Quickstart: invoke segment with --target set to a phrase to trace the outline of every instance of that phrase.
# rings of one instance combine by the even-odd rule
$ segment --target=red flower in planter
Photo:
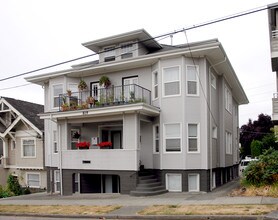
[[[85,142],[87,141],[83,142],[76,143],[76,147],[79,148],[89,148],[90,146],[90,142]]]
[[[100,142],[102,143],[98,143],[97,146],[102,147],[112,147],[112,142]]]

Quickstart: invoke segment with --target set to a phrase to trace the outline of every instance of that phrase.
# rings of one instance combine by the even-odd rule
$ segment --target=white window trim
[[[181,143],[183,143],[182,138],[182,123],[178,122],[174,123],[164,123],[163,126],[163,153],[168,154],[181,154],[183,150],[182,149],[183,144]],[[179,124],[180,126],[180,137],[172,137],[168,139],[175,139],[180,138],[180,151],[166,151],[166,131],[165,133],[166,129],[166,125],[170,125],[173,124]]]
[[[160,135],[161,137],[160,132],[160,128],[159,124],[155,124],[154,126],[153,124],[153,154],[159,154],[160,152],[161,147],[160,149],[160,142],[161,144],[160,139]],[[158,127],[159,131],[159,135],[158,139],[159,143],[159,150],[157,153],[156,148],[156,139],[157,141],[155,134],[156,136],[156,127]]]
[[[225,144],[226,154],[227,154],[231,155],[233,150],[232,151],[233,147],[233,136],[231,132],[226,130],[225,133]]]
[[[216,90],[217,86],[216,76],[211,72],[210,71],[211,78],[211,82],[210,82],[212,87]],[[213,78],[215,82],[215,86],[213,83]]]
[[[158,99],[159,97],[159,88],[158,75],[158,71],[156,70],[152,72],[152,99],[153,101]],[[155,74],[157,74],[157,84],[155,84],[155,79],[154,81],[155,77]],[[157,97],[155,97],[155,87],[157,87]]]
[[[218,130],[217,126],[213,126],[212,129],[212,137],[213,139],[217,139],[218,137]]]
[[[199,86],[200,82],[198,81],[200,81],[199,76],[200,78],[199,69],[199,65],[186,65],[186,95],[189,96],[198,97],[199,95]],[[196,76],[196,81],[188,80],[187,73],[187,68],[190,67],[188,66],[195,67],[197,71]],[[188,94],[188,81],[192,82],[196,82],[197,83],[196,86],[197,94]]]
[[[192,154],[200,153],[200,123],[188,123],[187,126],[187,153]],[[197,125],[197,151],[189,151],[189,124],[192,124]]]
[[[36,139],[34,138],[21,138],[21,158],[27,159],[28,158],[36,158]],[[23,149],[23,140],[34,140],[34,156],[24,156]]]
[[[162,97],[165,98],[174,97],[181,96],[181,66],[179,65],[174,65],[176,66],[171,66],[163,67],[162,70]],[[164,82],[164,69],[167,69],[172,68],[174,67],[178,67],[179,71],[177,72],[179,73],[178,80],[176,81],[169,81],[172,82],[179,82],[179,94],[171,95],[165,95]],[[169,83],[168,81],[167,83]]]
[[[198,173],[189,173],[188,176],[188,192],[199,192],[200,190],[200,174]],[[197,176],[197,189],[195,190],[189,190],[189,176]]]
[[[26,174],[26,185],[32,188],[40,188],[41,184],[41,177],[40,173],[36,173],[28,172]],[[28,185],[28,175],[30,174],[39,175],[39,186],[32,186]]]
[[[58,84],[53,84],[51,88],[51,108],[54,109],[59,109],[59,105],[58,107],[54,107],[54,86],[58,86],[61,85],[62,87],[63,93],[64,91],[64,85],[61,83],[56,83]],[[62,104],[61,102],[60,104]]]
[[[224,94],[225,102],[225,108],[228,112],[232,114],[233,99],[231,91],[228,87],[229,86],[225,85],[225,90]]]
[[[53,146],[53,152],[54,154],[58,154],[58,150],[59,152],[58,147],[58,131],[57,130],[53,130],[53,142],[52,140]],[[55,152],[55,142],[57,146],[57,152]],[[54,136],[54,132],[56,132],[56,141],[54,140],[55,134]]]
[[[212,173],[212,189],[215,189],[216,187],[216,173],[214,170]]]
[[[111,45],[109,46],[105,46],[103,49],[104,58],[111,57],[115,56],[114,57],[116,58],[116,45]],[[114,52],[114,55],[112,55],[107,56],[107,53],[111,53]],[[114,50],[108,51],[105,50],[110,48],[114,48]]]
[[[166,182],[166,188],[168,191],[169,187],[169,182],[168,177],[172,175],[173,177],[173,175],[177,175],[181,177],[181,190],[171,190],[171,192],[182,192],[182,184],[183,186],[182,181],[183,181],[182,178],[182,174],[178,173],[166,173],[166,178],[165,176]]]
[[[54,191],[56,192],[60,192],[62,186],[61,185],[61,181],[60,170],[54,170]],[[57,183],[60,183],[60,190],[57,190]],[[56,181],[57,174],[58,172],[59,177],[59,181]]]
[[[119,45],[121,53],[120,52],[121,55],[129,53],[132,53],[132,55],[134,50],[136,50],[134,48],[135,42],[129,41],[131,42],[126,42],[122,43]],[[127,45],[132,45],[131,51],[127,52],[123,52],[122,47],[122,46],[126,46]]]

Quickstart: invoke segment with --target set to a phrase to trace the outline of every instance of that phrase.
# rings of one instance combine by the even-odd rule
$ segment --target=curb
[[[70,218],[87,219],[91,218],[96,219],[105,219],[103,220],[110,219],[141,219],[148,220],[146,219],[169,220],[222,220],[275,220],[278,218],[269,218],[264,215],[205,215],[151,215],[108,215],[110,214],[104,215],[72,215],[52,214],[54,215],[46,214],[42,214],[16,213],[18,214],[12,213],[0,213],[0,216],[6,216],[27,217],[35,217],[62,218],[66,219]]]

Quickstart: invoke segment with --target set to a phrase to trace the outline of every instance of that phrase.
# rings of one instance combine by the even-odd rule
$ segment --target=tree
[[[251,156],[254,157],[259,157],[257,156],[261,155],[263,144],[263,142],[258,140],[253,140],[251,143]]]
[[[278,143],[274,133],[270,133],[270,134],[265,135],[262,140],[262,145],[263,143],[262,150],[266,150],[270,148],[271,147],[276,150],[278,150]]]
[[[262,141],[262,140],[267,134],[271,134],[272,133],[271,129],[274,125],[269,115],[264,114],[260,113],[262,114],[258,115],[258,120],[253,121],[249,119],[248,123],[244,125],[241,127],[240,136],[240,141],[242,149],[241,154],[243,155],[241,156],[251,155],[251,144],[253,140],[257,140]]]

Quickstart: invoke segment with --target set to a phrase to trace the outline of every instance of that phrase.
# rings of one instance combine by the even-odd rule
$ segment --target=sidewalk
[[[76,205],[119,205],[123,208],[110,213],[105,217],[127,216],[131,217],[136,215],[137,212],[149,206],[156,205],[185,205],[208,204],[214,205],[231,204],[278,204],[278,198],[264,197],[260,196],[254,197],[231,197],[227,195],[233,189],[239,186],[239,180],[234,180],[208,193],[189,193],[185,192],[179,193],[168,193],[160,195],[148,197],[133,197],[128,195],[114,194],[82,194],[69,196],[49,195],[45,193],[41,193],[0,199],[0,205]]]

